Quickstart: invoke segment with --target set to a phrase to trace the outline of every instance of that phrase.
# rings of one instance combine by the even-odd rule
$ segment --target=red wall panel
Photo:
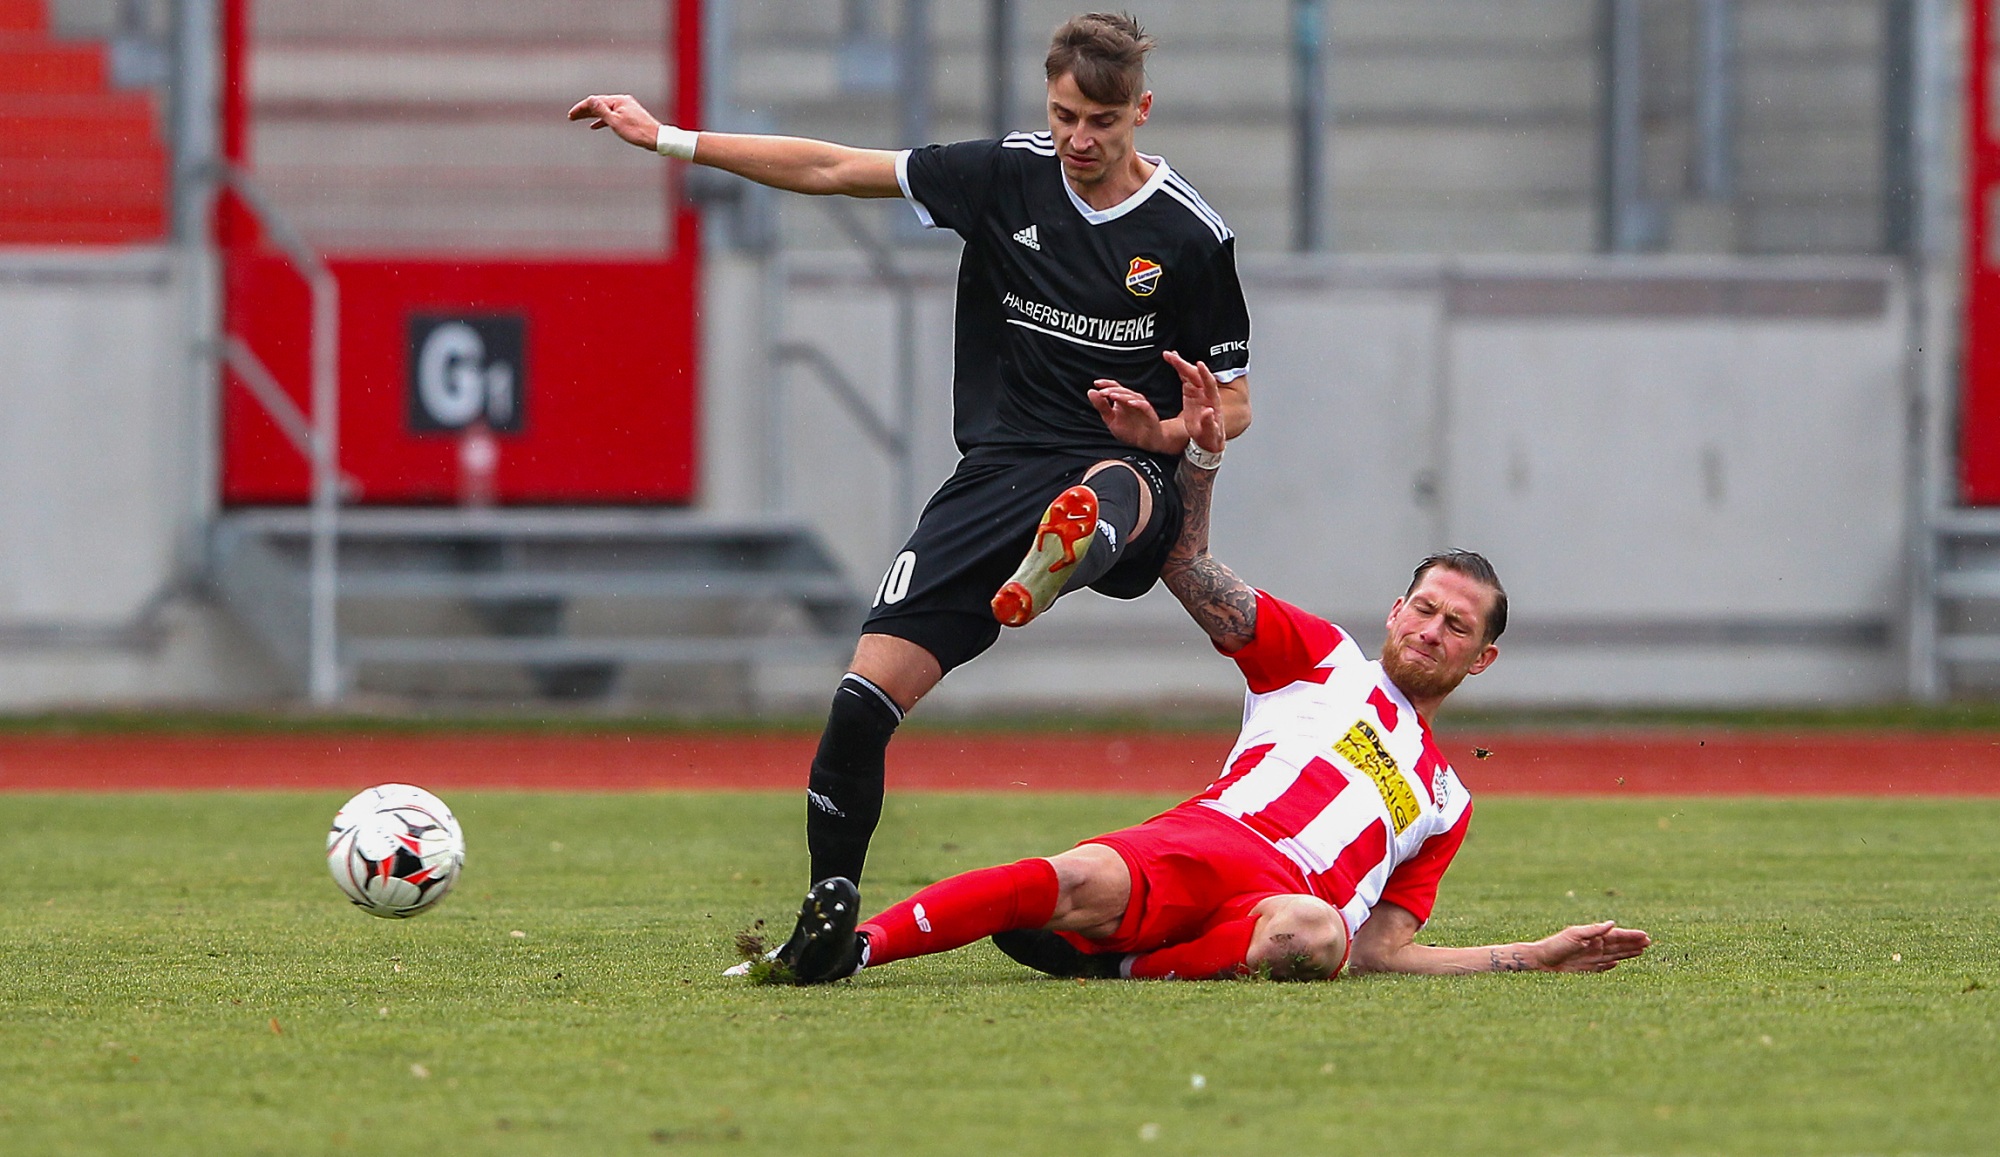
[[[654,504],[692,501],[698,476],[695,276],[678,260],[506,262],[333,260],[341,294],[341,465],[360,485],[349,500],[367,504],[451,504],[464,498],[459,434],[418,432],[410,420],[409,321],[414,314],[516,315],[525,331],[524,421],[520,432],[495,434],[499,454],[490,485],[496,502],[533,504]],[[309,298],[303,281],[276,255],[238,249],[228,258],[228,329],[251,347],[304,410],[308,410]],[[298,504],[308,499],[306,462],[232,374],[223,397],[223,500],[229,504]]]
[[[347,501],[368,504],[446,504],[467,499],[459,433],[415,429],[410,403],[411,318],[444,315],[519,318],[525,350],[524,415],[520,429],[493,433],[498,454],[485,497],[512,504],[682,504],[695,499],[699,469],[698,434],[700,231],[698,211],[676,197],[670,198],[667,251],[624,259],[334,258],[328,262],[340,286],[340,466],[359,486]],[[309,413],[310,299],[303,281],[264,241],[260,225],[236,197],[224,194],[217,205],[215,229],[225,260],[225,326],[260,358],[303,411]],[[308,470],[304,459],[233,373],[224,373],[221,496],[225,504],[302,504],[309,498]],[[250,169],[248,73],[252,0],[223,0],[222,151],[232,164]],[[702,0],[667,0],[670,33],[662,47],[673,63],[672,120],[690,128],[702,124]],[[678,185],[677,163],[661,175]]]
[[[1996,265],[1993,213],[2000,210],[2000,143],[1995,137],[1992,78],[1992,0],[1974,0],[1968,6],[1966,110],[1968,179],[1965,203],[1966,292],[1960,416],[1960,500],[1969,505],[2000,505],[2000,265]]]

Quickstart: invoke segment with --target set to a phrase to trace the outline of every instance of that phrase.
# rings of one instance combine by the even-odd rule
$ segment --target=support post
[[[1696,192],[1704,198],[1723,202],[1735,198],[1737,170],[1734,140],[1738,105],[1737,58],[1737,6],[1735,0],[1698,0],[1694,105],[1696,150],[1695,163]]]
[[[1326,249],[1325,206],[1325,133],[1327,94],[1325,55],[1326,0],[1292,0],[1294,132],[1293,181],[1293,249],[1300,252],[1314,252]]]
[[[989,135],[996,139],[1003,137],[1010,131],[1015,110],[1016,96],[1012,66],[1015,48],[1016,5],[1013,0],[988,0],[987,56],[988,74],[988,121]]]
[[[184,245],[203,246],[209,241],[213,184],[202,177],[220,161],[221,144],[218,123],[222,80],[219,37],[219,13],[214,0],[175,0],[173,36],[175,63],[170,91],[173,159],[173,238]]]
[[[904,147],[917,147],[930,142],[931,54],[930,0],[903,0],[898,48],[899,143]]]
[[[172,235],[177,254],[181,292],[180,310],[186,336],[184,399],[191,462],[186,491],[187,528],[180,549],[187,571],[205,568],[207,530],[216,512],[220,453],[219,406],[222,368],[214,352],[220,344],[222,325],[222,277],[214,237],[216,189],[212,175],[222,162],[220,125],[222,81],[221,10],[216,0],[176,0],[172,10],[170,104],[172,159]]]
[[[1598,0],[1599,54],[1598,242],[1603,252],[1632,253],[1657,248],[1663,239],[1663,220],[1658,205],[1644,198],[1643,176],[1644,112],[1642,0]]]
[[[1916,0],[1883,0],[1882,87],[1882,248],[1885,253],[1911,255],[1916,241],[1916,186],[1921,176],[1915,170],[1914,128],[1915,104]]]
[[[311,280],[313,321],[311,340],[312,464],[313,489],[310,522],[310,647],[309,695],[315,705],[325,707],[337,702],[343,692],[338,656],[337,607],[339,594],[337,552],[341,478],[339,467],[339,388],[338,384],[339,300],[337,281],[322,268]]]
[[[1950,682],[1940,656],[1941,627],[1937,577],[1941,561],[1940,524],[1949,500],[1951,446],[1948,433],[1955,423],[1951,378],[1954,312],[1948,307],[1950,274],[1942,248],[1946,189],[1943,127],[1948,93],[1945,86],[1945,11],[1941,0],[1914,0],[1909,14],[1908,89],[1911,216],[1906,255],[1909,301],[1908,436],[1905,645],[1909,695],[1919,702],[1939,702],[1949,694]],[[1985,42],[1991,28],[1982,20],[1974,68],[1987,68]]]

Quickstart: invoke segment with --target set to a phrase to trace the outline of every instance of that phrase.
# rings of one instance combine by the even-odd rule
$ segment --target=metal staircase
[[[1913,628],[1914,689],[1922,698],[1941,698],[1965,683],[1966,667],[2000,666],[2000,508],[1954,508],[1937,513],[1930,521],[1933,574],[1929,599],[1920,599],[1929,614]]]
[[[512,668],[526,672],[536,693],[551,698],[586,699],[607,696],[627,668],[841,660],[851,645],[865,606],[813,532],[797,524],[774,521],[720,521],[674,512],[360,509],[343,511],[338,526],[338,661],[343,689],[367,684],[373,674]],[[209,540],[209,580],[225,605],[304,686],[309,668],[310,519],[305,509],[230,512],[215,521]]]

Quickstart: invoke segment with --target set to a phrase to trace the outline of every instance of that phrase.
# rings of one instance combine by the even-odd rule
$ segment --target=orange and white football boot
[[[996,620],[1007,627],[1022,627],[1050,608],[1080,560],[1085,556],[1098,526],[1099,508],[1097,495],[1089,486],[1078,484],[1061,493],[1046,510],[1037,530],[1034,543],[1011,579],[1005,583],[990,603]]]

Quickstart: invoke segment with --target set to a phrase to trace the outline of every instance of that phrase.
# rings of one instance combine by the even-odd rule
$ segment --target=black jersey
[[[981,446],[1029,446],[1123,454],[1131,451],[1110,434],[1086,395],[1096,379],[1110,378],[1147,396],[1162,419],[1178,415],[1182,388],[1161,353],[1171,349],[1190,361],[1205,361],[1223,382],[1248,372],[1249,321],[1234,263],[1234,235],[1215,211],[1160,158],[1147,156],[1156,169],[1142,188],[1111,209],[1094,210],[1069,188],[1049,133],[1015,133],[1003,139],[928,146],[898,155],[898,182],[925,225],[949,228],[965,238],[957,285],[954,372],[954,433],[962,452]]]

